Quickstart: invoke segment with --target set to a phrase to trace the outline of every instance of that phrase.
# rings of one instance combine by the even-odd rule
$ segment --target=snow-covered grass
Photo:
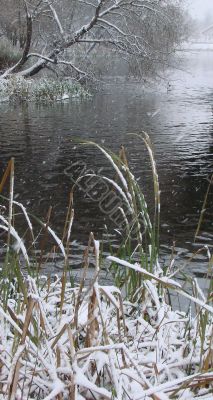
[[[100,243],[90,234],[88,247],[84,252],[81,284],[74,283],[68,268],[68,250],[74,213],[73,208],[73,197],[71,193],[62,240],[47,224],[40,223],[44,233],[50,235],[64,258],[64,269],[61,277],[55,276],[51,278],[43,276],[39,273],[34,276],[30,268],[31,256],[14,224],[15,218],[14,207],[18,207],[26,221],[31,240],[30,249],[36,246],[34,227],[26,210],[20,203],[14,201],[14,164],[11,160],[0,184],[0,193],[10,177],[9,211],[8,216],[0,214],[1,229],[6,233],[7,252],[6,259],[0,274],[0,399],[17,400],[72,400],[107,399],[124,400],[211,399],[213,388],[213,318],[212,295],[213,290],[212,267],[213,258],[209,250],[209,292],[204,295],[196,280],[192,280],[192,292],[186,292],[175,278],[174,270],[169,268],[164,272],[158,262],[157,252],[159,208],[159,185],[153,155],[149,138],[145,135],[144,140],[149,152],[152,166],[155,198],[155,215],[151,224],[144,197],[129,169],[124,150],[118,157],[102,148],[98,147],[108,159],[116,172],[114,184],[108,177],[108,181],[120,195],[127,206],[129,222],[134,220],[135,235],[139,259],[137,264],[132,256],[130,233],[127,229],[127,236],[119,251],[107,257],[118,284],[109,286],[99,284],[99,276],[102,260],[100,253]],[[185,312],[170,305],[168,299],[172,293],[190,301],[194,311]],[[90,257],[95,257],[94,277],[89,286],[85,286]],[[28,274],[24,276],[21,266],[25,262]],[[148,229],[141,235],[143,224]],[[142,245],[145,236],[147,246]],[[10,250],[13,244],[13,256]],[[125,246],[130,249],[125,252]]]
[[[120,290],[114,286],[103,286],[98,283],[99,260],[98,251],[98,242],[94,242],[92,246],[96,254],[96,268],[94,272],[94,281],[90,288],[84,287],[83,282],[73,287],[65,277],[55,279],[51,282],[44,276],[36,280],[29,276],[21,282],[15,280],[6,307],[0,306],[0,392],[4,399],[92,399],[121,399],[125,400],[174,399],[210,399],[213,386],[212,356],[213,310],[200,290],[198,297],[194,299],[196,306],[196,312],[194,316],[171,308],[166,301],[167,287],[182,292],[178,282],[162,279],[159,275],[152,278],[141,272],[143,279],[140,290],[140,301],[131,302],[122,298]]]
[[[43,78],[38,80],[26,79],[18,75],[14,75],[9,78],[0,80],[0,101],[24,102],[28,101],[43,102],[62,101],[66,100],[70,98],[74,98],[78,97],[80,98],[89,96],[88,91],[83,88],[83,86],[70,80],[62,79],[55,79],[57,80]]]

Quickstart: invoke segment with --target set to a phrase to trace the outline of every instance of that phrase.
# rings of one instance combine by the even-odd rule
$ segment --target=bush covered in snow
[[[48,79],[44,78],[39,80],[26,79],[20,76],[14,75],[9,78],[0,80],[0,102],[3,101],[24,102],[28,101],[43,102],[62,101],[71,98],[78,97],[80,98],[90,96],[87,90],[83,88],[80,84],[76,83],[71,80],[62,79],[62,80],[57,79],[57,80]]]

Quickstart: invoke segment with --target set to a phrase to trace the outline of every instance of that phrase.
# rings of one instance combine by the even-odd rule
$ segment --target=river
[[[34,103],[19,105],[0,104],[0,174],[2,174],[11,156],[15,157],[15,192],[17,201],[21,201],[30,212],[42,218],[46,216],[49,206],[53,207],[51,223],[60,237],[63,228],[70,189],[72,184],[69,176],[64,172],[73,163],[81,161],[96,172],[103,166],[106,173],[110,173],[110,165],[101,152],[90,146],[80,146],[72,140],[76,138],[90,140],[100,143],[118,153],[121,144],[126,147],[131,168],[144,189],[148,204],[153,197],[150,163],[147,153],[142,142],[132,137],[127,133],[146,131],[150,136],[154,146],[161,191],[161,254],[170,257],[170,248],[175,240],[178,261],[187,260],[190,256],[192,251],[206,243],[213,248],[213,191],[211,187],[199,240],[193,245],[193,239],[213,165],[213,52],[202,52],[186,52],[180,69],[172,69],[163,83],[157,83],[148,88],[137,82],[125,82],[118,77],[107,83],[89,99],[68,101],[61,103],[38,105]],[[100,210],[98,203],[77,190],[74,197],[75,219],[72,236],[73,245],[80,254],[82,244],[85,244],[90,231],[94,232],[97,238],[103,238],[105,223],[113,236],[115,226]],[[205,272],[207,259],[204,253],[195,257],[192,268],[195,273]]]

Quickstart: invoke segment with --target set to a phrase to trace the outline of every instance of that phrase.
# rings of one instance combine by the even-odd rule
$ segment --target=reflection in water
[[[52,222],[58,232],[62,231],[69,194],[72,183],[64,171],[72,163],[80,160],[84,161],[88,168],[92,168],[96,171],[103,166],[106,173],[111,173],[111,168],[100,152],[92,147],[76,145],[74,138],[90,139],[118,152],[121,144],[127,147],[131,167],[143,186],[149,202],[152,197],[152,188],[151,171],[148,157],[142,142],[129,136],[128,132],[140,132],[144,130],[149,133],[154,144],[157,164],[160,178],[162,205],[162,241],[170,245],[175,238],[177,246],[186,247],[188,242],[192,241],[205,193],[208,186],[208,178],[212,172],[213,150],[213,116],[212,112],[213,102],[213,53],[201,53],[187,54],[185,62],[185,69],[192,72],[173,71],[169,79],[171,90],[167,91],[167,84],[144,91],[140,84],[119,82],[106,85],[102,91],[94,95],[91,99],[77,102],[58,103],[50,105],[39,105],[32,104],[17,106],[0,105],[1,116],[0,133],[1,146],[0,159],[0,173],[2,173],[10,157],[15,156],[16,171],[15,191],[18,199],[24,203],[31,212],[42,217],[46,214],[50,204],[53,206]],[[76,191],[75,200],[75,223],[73,236],[80,241],[85,241],[89,232],[94,231],[99,238],[103,230],[103,223],[109,223],[109,229],[114,229],[112,223],[103,218],[97,204]],[[202,228],[211,239],[212,227],[212,190],[209,198],[207,210]]]

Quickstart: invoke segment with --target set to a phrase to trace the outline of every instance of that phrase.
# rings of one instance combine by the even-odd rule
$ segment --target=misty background
[[[208,28],[212,23],[213,25],[213,1],[211,0],[189,0],[186,4],[187,7],[189,12],[194,20],[196,20],[197,25],[197,29],[203,29]]]

